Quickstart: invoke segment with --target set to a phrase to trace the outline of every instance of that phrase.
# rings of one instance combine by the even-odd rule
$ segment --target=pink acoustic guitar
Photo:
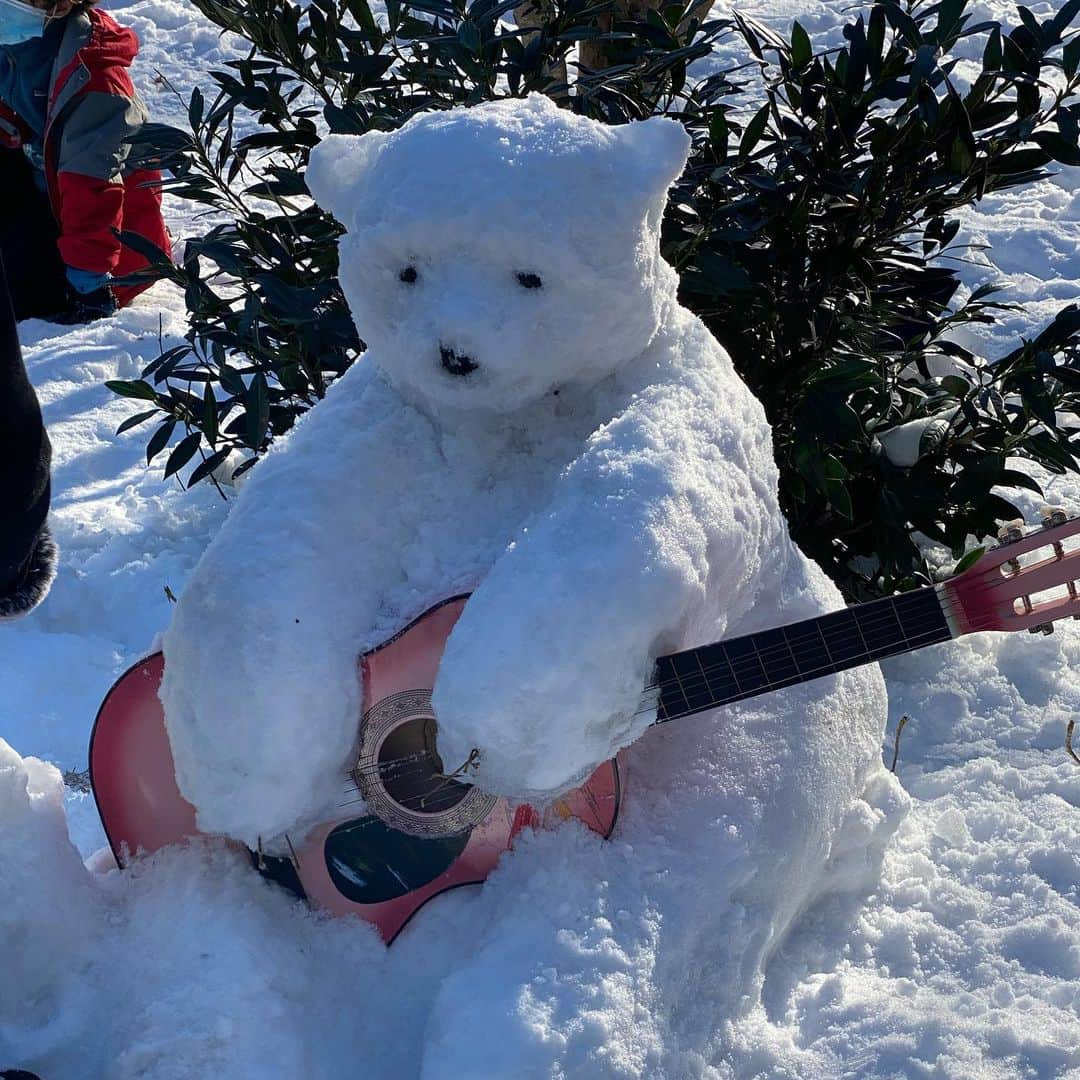
[[[258,868],[322,908],[338,914],[354,913],[373,923],[389,943],[417,910],[431,898],[456,886],[484,881],[520,830],[576,818],[604,837],[613,829],[622,797],[617,761],[603,763],[585,784],[540,811],[524,803],[517,804],[445,775],[435,747],[436,725],[429,701],[445,643],[468,598],[459,596],[431,609],[385,644],[361,658],[364,695],[357,762],[341,788],[339,812],[304,836],[289,839],[289,858],[254,855]],[[658,658],[641,704],[661,723],[982,630],[1049,632],[1052,620],[1080,615],[1080,521],[1051,510],[1040,529],[1025,536],[1017,523],[1003,530],[1002,543],[948,582],[837,611],[823,616]],[[193,808],[178,791],[158,693],[164,661],[158,653],[132,667],[111,689],[98,714],[90,744],[91,779],[101,818],[118,862],[198,834]]]

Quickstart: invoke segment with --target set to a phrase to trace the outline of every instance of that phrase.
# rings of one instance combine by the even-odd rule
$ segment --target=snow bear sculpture
[[[537,96],[416,117],[394,133],[328,137],[314,152],[308,177],[314,197],[342,222],[341,281],[367,353],[255,470],[183,593],[166,637],[163,697],[181,791],[197,806],[201,828],[249,842],[301,828],[329,808],[356,742],[360,695],[356,659],[445,597],[473,593],[448,643],[434,692],[441,756],[449,764],[480,750],[477,784],[492,791],[537,799],[580,782],[598,762],[627,746],[627,806],[612,844],[570,829],[529,841],[558,867],[557,882],[505,868],[499,878],[535,895],[539,934],[545,934],[544,888],[565,892],[601,920],[556,962],[563,974],[581,968],[580,1003],[620,991],[596,980],[596,953],[612,937],[632,985],[676,985],[720,1012],[752,1000],[783,930],[818,892],[828,858],[860,859],[887,825],[898,797],[879,765],[886,699],[877,667],[848,672],[643,734],[652,717],[636,710],[655,655],[841,607],[838,591],[791,543],[778,504],[769,428],[762,410],[704,325],[676,301],[677,276],[659,254],[659,228],[669,186],[685,166],[689,140],[680,125],[662,118],[612,128],[574,115]],[[502,971],[528,939],[499,942],[497,914],[475,964]],[[453,1039],[450,1004],[431,1039]],[[679,1026],[659,997],[652,1023]],[[460,1007],[484,1011],[486,998],[471,990]]]

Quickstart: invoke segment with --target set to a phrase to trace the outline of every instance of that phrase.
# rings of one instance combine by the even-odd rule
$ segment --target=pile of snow
[[[650,734],[628,773],[632,797],[610,843],[575,828],[526,837],[483,889],[459,890],[430,904],[388,951],[365,925],[318,918],[249,871],[245,858],[214,845],[164,851],[129,874],[87,869],[80,862],[104,842],[90,796],[62,785],[54,768],[0,747],[0,1066],[36,1069],[46,1080],[109,1077],[618,1077],[967,1077],[1068,1076],[1080,1069],[1080,962],[1070,936],[1078,903],[1080,771],[1060,747],[1066,722],[1080,711],[1080,632],[1069,624],[1050,639],[975,637],[887,664],[890,728],[907,712],[897,782],[876,770],[836,826],[830,847],[806,848],[805,821],[821,808],[774,795],[795,762],[804,776],[848,758],[841,739],[806,746],[808,697],[764,698],[720,718],[687,721]],[[2,629],[0,735],[20,751],[68,769],[83,769],[90,723],[111,680],[148,649],[173,614],[163,587],[179,594],[227,509],[205,484],[186,494],[143,465],[143,431],[113,436],[132,408],[103,389],[104,378],[131,378],[158,350],[182,332],[183,298],[162,285],[108,323],[64,331],[35,322],[22,328],[31,375],[42,397],[56,452],[56,531],[64,556],[55,591],[38,613]],[[1079,297],[1080,204],[1074,171],[1020,195],[997,197],[969,218],[969,234],[990,241],[989,262],[1008,270],[1027,311],[1009,314],[1010,331],[1033,331],[1056,306]],[[147,43],[136,75],[155,115],[182,123],[183,108],[153,79],[158,69],[183,89],[231,47],[182,0],[136,0],[111,6]],[[836,40],[844,6],[835,0],[739,5],[782,28],[796,15],[820,43]],[[413,574],[435,578],[422,564],[440,544],[427,542],[404,554]],[[1080,483],[1054,480],[1050,500],[1080,507]],[[175,202],[169,207],[176,233],[200,229]],[[982,338],[975,351],[997,356],[1013,342]],[[995,0],[975,13],[1003,16],[1008,6]],[[1023,240],[1025,261],[1001,267]],[[972,285],[994,272],[969,269]],[[1054,4],[1031,5],[1041,19]]]

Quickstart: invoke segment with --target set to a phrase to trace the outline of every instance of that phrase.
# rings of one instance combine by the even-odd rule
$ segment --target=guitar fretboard
[[[927,587],[800,622],[657,658],[652,693],[658,691],[657,724],[951,639],[952,635],[936,589]]]

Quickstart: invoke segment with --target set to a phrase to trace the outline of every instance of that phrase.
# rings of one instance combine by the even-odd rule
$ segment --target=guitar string
[[[422,751],[356,766],[346,774],[352,785],[349,795],[355,790],[358,796],[338,805],[345,806],[364,802],[357,779],[376,778],[383,782],[393,778],[407,767],[407,763],[414,763],[427,759],[427,751]],[[905,633],[896,610],[892,607],[878,612],[866,613],[875,617],[886,617],[892,624],[901,626],[901,633],[906,641],[934,632],[940,631],[940,624],[930,614],[930,619],[921,618],[917,625],[929,625],[930,621],[935,624],[930,631]],[[758,649],[758,656],[764,657],[769,653],[786,651],[789,644],[811,639],[820,640],[820,629],[815,621],[815,632],[788,637],[784,645],[768,646]],[[432,796],[431,791],[395,801],[409,809],[413,809],[410,803],[422,803]],[[752,669],[764,671],[764,666],[758,662],[756,657],[746,657],[747,664],[740,664],[740,670],[747,671]],[[656,689],[663,686],[687,686],[687,679],[674,678],[662,681],[655,686],[647,689]],[[779,683],[768,681],[759,689],[763,694]],[[826,668],[821,669],[822,674],[828,673],[829,669],[835,670],[835,665],[831,664]],[[714,670],[726,665],[711,665],[709,670]],[[864,621],[863,626],[867,629],[871,629],[869,622]],[[639,709],[633,715],[638,715],[647,710]],[[735,664],[729,664],[734,674]],[[441,774],[433,774],[433,778],[437,777],[441,778]],[[655,713],[655,705],[651,705],[651,710]],[[914,629],[909,622],[908,630]],[[858,666],[856,662],[850,666]]]
[[[896,611],[895,602],[920,595],[921,591],[907,593],[893,599],[894,605],[874,612],[864,611],[863,616],[843,628],[849,641],[853,630],[861,636],[864,629],[871,632],[883,626],[883,618],[894,628],[899,628],[901,637],[890,644],[849,654],[838,662],[833,661],[805,672],[798,670],[799,681],[805,681],[879,659],[942,642],[948,638],[932,642],[913,641],[945,630],[934,612],[921,613],[915,620]],[[755,652],[737,658],[726,654],[724,661],[702,667],[699,671],[657,681],[647,686],[644,692],[683,687],[697,691],[707,682],[707,676],[722,673],[730,667],[735,674],[757,673],[761,668],[757,660],[775,660],[779,655],[789,658],[789,646],[799,647],[807,642],[824,643],[828,656],[828,642],[820,621],[837,613],[852,614],[870,605],[861,605],[806,621],[814,627],[796,635],[789,632],[800,623],[772,628],[697,648],[704,649],[728,645],[740,640],[754,639],[764,634],[782,631],[786,640],[770,645],[754,646]],[[973,623],[968,619],[969,632],[990,629],[994,621],[991,615]],[[937,595],[943,614],[956,614],[958,609],[955,600]],[[785,682],[787,678],[763,684],[766,691]],[[844,642],[833,637],[832,646],[842,646]],[[671,659],[681,654],[677,653],[657,660]],[[699,649],[683,650],[691,654]],[[755,687],[751,694],[759,692]]]
[[[660,681],[647,687],[645,693],[670,687],[695,688],[699,682],[707,682],[707,673],[729,668],[738,682],[737,670],[745,674],[750,671],[765,671],[758,658],[766,661],[771,654],[779,655],[789,651],[789,644],[797,647],[808,640],[823,641],[822,631],[817,620],[813,620],[814,630],[807,627],[804,633],[792,636],[784,627],[787,641],[771,646],[757,647],[757,655],[743,658],[729,658],[722,664],[717,664],[704,668],[701,676],[677,677]],[[359,796],[350,801],[357,804],[364,801],[355,778],[377,778],[381,781],[392,779],[407,767],[405,763],[413,763],[426,759],[427,753],[422,751],[411,754],[370,763],[362,766],[358,765],[347,774]],[[921,617],[914,623],[907,623],[907,634],[894,604],[879,611],[865,612],[862,627],[873,633],[873,626],[870,620],[877,622],[883,621],[899,627],[906,642],[941,629],[939,621],[933,617],[933,612]],[[765,693],[782,681],[767,680],[760,688],[758,692]],[[832,663],[819,669],[811,669],[824,675],[836,670],[836,665]],[[639,715],[643,712],[656,711],[655,703],[650,702],[647,708],[636,710],[633,715]],[[412,801],[421,802],[430,797],[430,793],[411,797]],[[815,676],[810,672],[800,673],[801,681],[807,681]],[[858,654],[869,658],[875,650]],[[864,661],[853,659],[852,667]],[[706,706],[697,711],[703,711],[711,706]],[[930,630],[921,630],[925,626],[929,626]],[[396,800],[405,805],[404,800]]]
[[[905,642],[895,642],[902,647],[885,646],[867,652],[863,651],[804,672],[799,671],[797,676],[776,680],[768,679],[736,694],[672,713],[658,722],[679,719],[692,714],[809,681],[891,656],[899,655],[950,640],[953,636],[931,637],[945,628],[939,626],[905,635]],[[686,675],[662,680],[647,687],[644,692],[641,705],[632,716],[658,712],[657,692],[677,688],[689,702],[688,689],[698,694],[703,687],[711,694],[706,675]],[[758,663],[757,656],[749,655],[744,658],[736,658],[731,667],[734,674],[735,665],[742,674],[752,673],[756,677],[764,672],[764,665]],[[983,620],[973,625],[965,633],[991,628],[992,621]],[[728,669],[729,661],[710,666],[705,671],[714,674]],[[757,651],[762,655],[766,652],[786,652],[786,646],[764,646]],[[925,641],[917,641],[921,637],[933,638]],[[815,641],[820,639],[814,634]]]
[[[828,641],[818,619],[808,620],[811,625],[799,634],[791,634],[791,627],[798,627],[798,623],[766,630],[700,647],[704,649],[727,646],[737,641],[750,639],[779,630],[784,632],[785,640],[771,645],[755,646],[756,652],[740,657],[725,656],[723,661],[703,667],[702,671],[660,680],[645,687],[645,693],[659,689],[684,687],[698,689],[705,683],[707,676],[721,673],[730,667],[736,673],[757,672],[760,668],[758,658],[788,657],[789,647],[798,648],[809,641],[822,646],[828,656]],[[914,618],[903,616],[891,609],[866,613],[861,625],[853,623],[844,628],[847,636],[865,629],[871,633],[886,626],[899,629],[901,636],[890,644],[848,655],[839,663],[852,667],[871,661],[875,653],[896,655],[896,647],[946,629],[932,611]],[[831,661],[811,670],[816,673],[825,674],[838,670],[837,662]],[[818,677],[807,672],[798,671],[801,676]],[[843,643],[834,637],[832,644],[839,647]],[[681,652],[657,660],[672,659]],[[698,650],[689,648],[683,652],[691,653]],[[898,651],[914,651],[907,647]],[[923,647],[921,643],[913,648]]]
[[[878,652],[882,659],[944,641],[912,643],[919,638],[930,636],[945,630],[933,611],[921,613],[912,621],[909,614],[906,624],[898,605],[934,593],[943,614],[955,614],[958,604],[949,593],[941,594],[932,585],[894,597],[829,613],[809,620],[805,632],[792,635],[791,628],[800,624],[770,628],[731,640],[753,639],[762,634],[780,631],[786,640],[770,645],[759,646],[754,642],[754,653],[735,658],[725,653],[724,661],[706,666],[699,665],[700,672],[659,680],[646,686],[643,694],[650,696],[669,688],[700,690],[703,683],[708,690],[708,676],[729,670],[735,680],[739,695],[756,696],[788,682],[788,678],[768,681],[745,692],[738,687],[738,673],[764,673],[765,663],[785,654],[795,665],[798,683],[872,662]],[[904,648],[896,650],[901,641],[851,654],[837,662],[832,660],[822,620],[836,614],[849,614],[854,621],[843,629],[848,636],[853,629],[866,644],[864,631],[873,632],[887,624],[899,629]],[[799,668],[791,647],[799,647],[809,641],[820,642],[831,662],[804,672]],[[426,751],[351,770],[362,775],[376,774],[382,777],[391,772],[389,767],[396,763],[425,758]],[[971,625],[969,633],[988,628],[993,620],[984,618]],[[655,707],[655,702],[649,701],[644,708],[635,711],[634,716]],[[723,647],[726,643],[722,641],[698,648]],[[982,576],[991,577],[999,572],[996,566],[993,572],[987,572]],[[879,603],[881,610],[868,610]],[[833,646],[844,644],[834,639]],[[711,705],[693,711],[705,711]],[[861,620],[856,613],[861,610],[863,614]],[[679,653],[658,659],[669,659]]]
[[[912,620],[909,615],[902,623],[895,615],[889,622],[899,628],[901,636],[892,643],[856,652],[805,671],[800,668],[791,651],[809,642],[823,647],[828,656],[829,641],[824,630],[815,621],[815,629],[796,635],[785,631],[785,640],[771,645],[753,645],[754,653],[733,657],[726,653],[723,661],[703,666],[700,671],[658,680],[645,688],[644,694],[669,688],[691,690],[696,693],[704,687],[712,694],[707,677],[723,674],[729,670],[738,683],[739,675],[756,674],[763,670],[764,664],[781,658],[795,662],[798,683],[842,670],[949,640],[953,636],[950,630],[932,615]],[[885,612],[873,614],[877,625],[868,620],[845,627],[845,640],[853,640],[852,631],[865,639],[863,632],[883,628],[879,618],[885,617]],[[995,623],[992,616],[969,622],[965,633],[991,629]],[[831,644],[835,648],[843,647],[846,641],[833,636]],[[791,677],[769,682],[762,684],[767,687],[777,686]],[[926,641],[919,641],[943,632],[948,636]],[[757,634],[744,636],[752,639]]]
[[[788,682],[788,677],[780,680],[768,680],[747,692],[738,687],[740,675],[764,673],[764,664],[785,656],[795,663],[797,682],[806,681],[894,655],[943,642],[946,638],[931,642],[918,642],[917,638],[930,636],[944,630],[933,611],[921,614],[912,622],[910,615],[904,618],[896,605],[908,598],[919,598],[933,591],[943,614],[955,614],[959,605],[947,594],[943,596],[931,587],[886,599],[893,602],[888,606],[882,601],[841,610],[808,621],[811,625],[802,634],[791,634],[791,625],[767,629],[744,637],[751,640],[760,634],[781,631],[786,640],[770,645],[754,645],[755,652],[741,657],[726,655],[723,661],[700,667],[700,672],[675,676],[648,684],[643,692],[646,697],[669,688],[697,693],[704,687],[710,695],[709,675],[717,676],[729,670],[735,680],[738,694],[726,701],[767,692]],[[854,630],[865,643],[864,630],[871,633],[886,626],[899,629],[901,638],[890,644],[849,654],[838,662],[832,660],[821,619],[840,613],[852,615],[853,623],[843,628],[847,636]],[[805,671],[800,670],[792,650],[810,641],[821,642],[831,662]],[[969,624],[971,632],[987,629],[992,621],[985,618]],[[875,603],[883,604],[880,611],[866,610]],[[833,645],[838,647],[844,643],[834,638]],[[721,641],[713,644],[722,648],[726,643]],[[861,620],[856,614],[861,608],[863,612]],[[719,699],[713,705],[723,704],[725,699]],[[698,711],[714,706],[702,706]],[[638,709],[635,715],[648,709]],[[902,643],[904,648],[896,649]]]
[[[883,659],[901,652],[912,651],[938,642],[920,642],[912,645],[911,639],[927,636],[940,628],[929,624],[938,622],[933,612],[921,614],[913,621],[905,622],[897,608],[897,604],[901,604],[910,598],[909,604],[931,592],[935,593],[942,612],[947,616],[955,616],[963,612],[963,607],[949,592],[939,593],[935,587],[931,586],[874,602],[845,609],[807,620],[813,628],[799,635],[792,635],[789,630],[800,623],[770,628],[742,637],[750,640],[766,633],[781,631],[787,639],[782,643],[763,646],[754,645],[755,653],[733,658],[725,654],[724,661],[704,667],[699,664],[700,671],[659,681],[646,687],[644,692],[647,696],[651,691],[684,687],[699,692],[703,683],[709,692],[707,676],[722,673],[729,665],[738,680],[736,665],[742,674],[758,672],[758,658],[764,659],[771,654],[772,659],[788,653],[790,645],[799,645],[812,640],[816,643],[824,639],[824,630],[820,623],[834,614],[849,614],[854,621],[844,630],[848,634],[853,629],[860,634],[864,627],[872,632],[875,622],[880,626],[882,617],[898,626],[907,649],[895,650],[894,644],[861,651],[843,658],[839,665],[834,662],[812,669],[812,673],[799,671],[800,682],[870,662],[877,658]],[[966,619],[967,627],[965,634],[994,628],[995,620],[992,615],[973,621]],[[747,697],[780,686],[785,680],[765,682],[760,692],[756,687]],[[984,573],[986,579],[992,581],[1001,574],[996,566],[993,571]],[[741,639],[737,638],[727,642],[721,641],[713,644],[719,647]],[[866,610],[878,604],[882,605],[880,611]],[[1052,587],[1064,587],[1063,581]],[[1047,563],[1061,563],[1060,558]],[[698,651],[692,648],[682,652]],[[842,644],[834,639],[833,645]],[[698,648],[710,648],[707,644]],[[856,613],[863,612],[861,619]],[[825,647],[828,654],[828,646],[826,642]],[[885,601],[892,601],[888,606]]]
[[[883,657],[899,654],[894,649],[901,641],[849,655],[840,661],[841,667],[835,662],[804,672],[799,669],[791,649],[809,641],[821,641],[827,655],[831,656],[821,620],[836,612],[808,621],[813,627],[807,626],[803,634],[791,635],[789,627],[770,628],[782,632],[786,640],[771,645],[755,646],[755,654],[738,657],[725,656],[724,662],[701,667],[701,673],[659,680],[645,687],[646,698],[669,688],[699,690],[702,683],[708,689],[708,676],[729,669],[738,687],[738,672],[765,673],[765,663],[785,654],[795,663],[798,683],[872,662],[875,653],[884,652]],[[915,598],[933,591],[943,614],[956,612],[959,606],[948,594],[943,595],[931,587],[925,589],[890,599],[892,603],[874,611],[864,610],[861,621],[856,613],[865,605],[841,610],[843,614],[850,614],[853,621],[845,630],[848,634],[854,629],[865,642],[864,630],[872,632],[888,624],[899,628],[903,644],[909,647],[900,649],[899,653],[914,651],[929,644],[940,643],[949,638],[912,645],[913,640],[938,633],[949,628],[941,626],[935,612],[920,613],[913,621],[908,615],[906,623],[896,604],[908,597]],[[394,776],[405,769],[405,762],[415,762],[427,758],[426,751],[356,767],[347,775],[351,781],[356,777],[377,777],[381,780]],[[735,699],[720,700],[690,711],[696,712],[734,701],[743,696],[757,696],[791,682],[787,678],[780,680],[768,680],[749,691],[741,691]],[[988,628],[993,620],[985,617],[972,624],[969,633]],[[650,700],[632,715],[656,711],[658,703]],[[357,804],[364,801],[358,785],[352,784],[359,797],[351,801]],[[409,797],[413,801],[421,802],[430,797],[430,793]],[[752,639],[771,630],[767,629],[744,637]],[[675,713],[668,719],[677,719],[691,713]],[[725,642],[721,641],[715,645],[724,646]],[[443,774],[432,774],[442,779]],[[833,646],[841,644],[834,639]],[[397,800],[403,805],[408,805],[402,800]]]
[[[376,778],[385,784],[387,779],[392,780],[407,768],[402,762],[416,763],[431,760],[426,750],[394,758],[388,758],[362,765],[358,763],[347,775],[345,793],[352,796],[354,791],[357,797],[351,798],[338,806],[358,804],[365,801],[358,779]],[[400,799],[393,796],[395,802],[409,809],[423,810],[425,802],[447,788],[454,778],[432,771],[430,779],[440,781],[433,790],[422,792]]]

